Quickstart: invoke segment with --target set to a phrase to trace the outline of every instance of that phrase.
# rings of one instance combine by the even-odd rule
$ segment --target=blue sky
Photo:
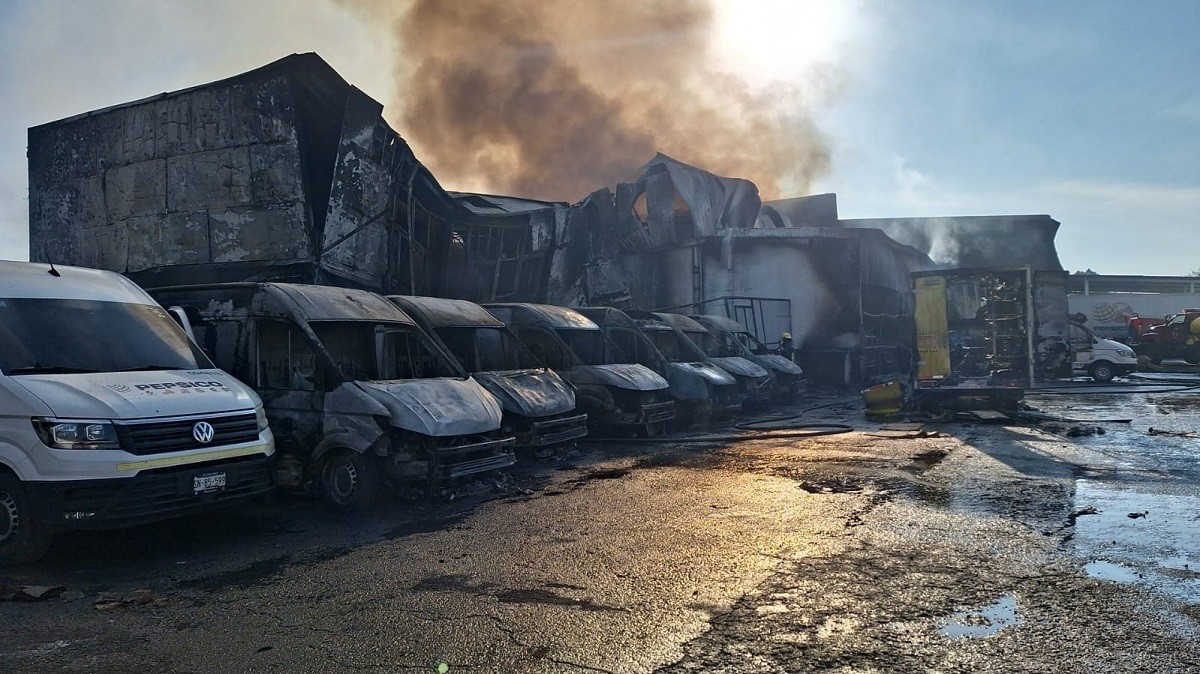
[[[832,60],[841,79],[839,93],[815,112],[832,148],[832,170],[811,191],[837,191],[841,217],[929,216],[1047,212],[1063,223],[1058,238],[1059,255],[1068,269],[1091,268],[1104,273],[1184,274],[1200,265],[1200,1],[1111,2],[972,2],[924,1],[837,3],[843,16]],[[296,51],[317,51],[347,78],[381,101],[395,101],[390,30],[327,0],[226,0],[191,4],[144,0],[89,2],[0,0],[0,259],[26,257],[25,129],[29,126],[108,105],[224,77]]]

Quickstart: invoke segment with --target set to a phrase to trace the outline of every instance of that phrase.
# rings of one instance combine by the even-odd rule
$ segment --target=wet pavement
[[[1151,388],[1062,386],[1028,398],[1032,407],[1076,420],[1132,418],[1132,423],[1095,423],[1104,433],[1070,437],[1071,425],[938,424],[934,437],[878,437],[856,402],[811,411],[801,420],[852,424],[854,433],[793,440],[775,439],[727,443],[590,443],[562,457],[528,465],[434,503],[398,499],[364,516],[336,516],[314,502],[294,500],[133,530],[64,538],[36,567],[0,571],[11,582],[65,586],[60,597],[39,603],[0,602],[0,671],[285,671],[678,672],[889,671],[1200,672],[1200,437],[1200,395],[1158,381]]]

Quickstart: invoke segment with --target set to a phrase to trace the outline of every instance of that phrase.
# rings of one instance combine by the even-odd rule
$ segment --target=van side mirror
[[[190,340],[194,343],[196,342],[195,334],[190,321],[184,309],[178,306],[172,306],[167,309],[168,313],[182,328]]]

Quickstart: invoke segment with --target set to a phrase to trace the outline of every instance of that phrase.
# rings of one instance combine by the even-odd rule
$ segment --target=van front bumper
[[[53,530],[117,529],[197,513],[230,505],[271,492],[274,488],[272,458],[264,455],[209,462],[140,471],[136,476],[126,478],[25,483],[34,505],[33,512]],[[223,476],[223,485],[216,486],[219,476]]]

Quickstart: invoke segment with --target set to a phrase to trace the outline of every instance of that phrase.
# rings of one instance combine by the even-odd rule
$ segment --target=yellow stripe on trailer
[[[128,471],[177,466],[222,459],[233,458],[258,454],[268,454],[269,444],[258,444],[252,446],[213,451],[196,454],[123,463],[116,464],[116,469],[120,471]]]

